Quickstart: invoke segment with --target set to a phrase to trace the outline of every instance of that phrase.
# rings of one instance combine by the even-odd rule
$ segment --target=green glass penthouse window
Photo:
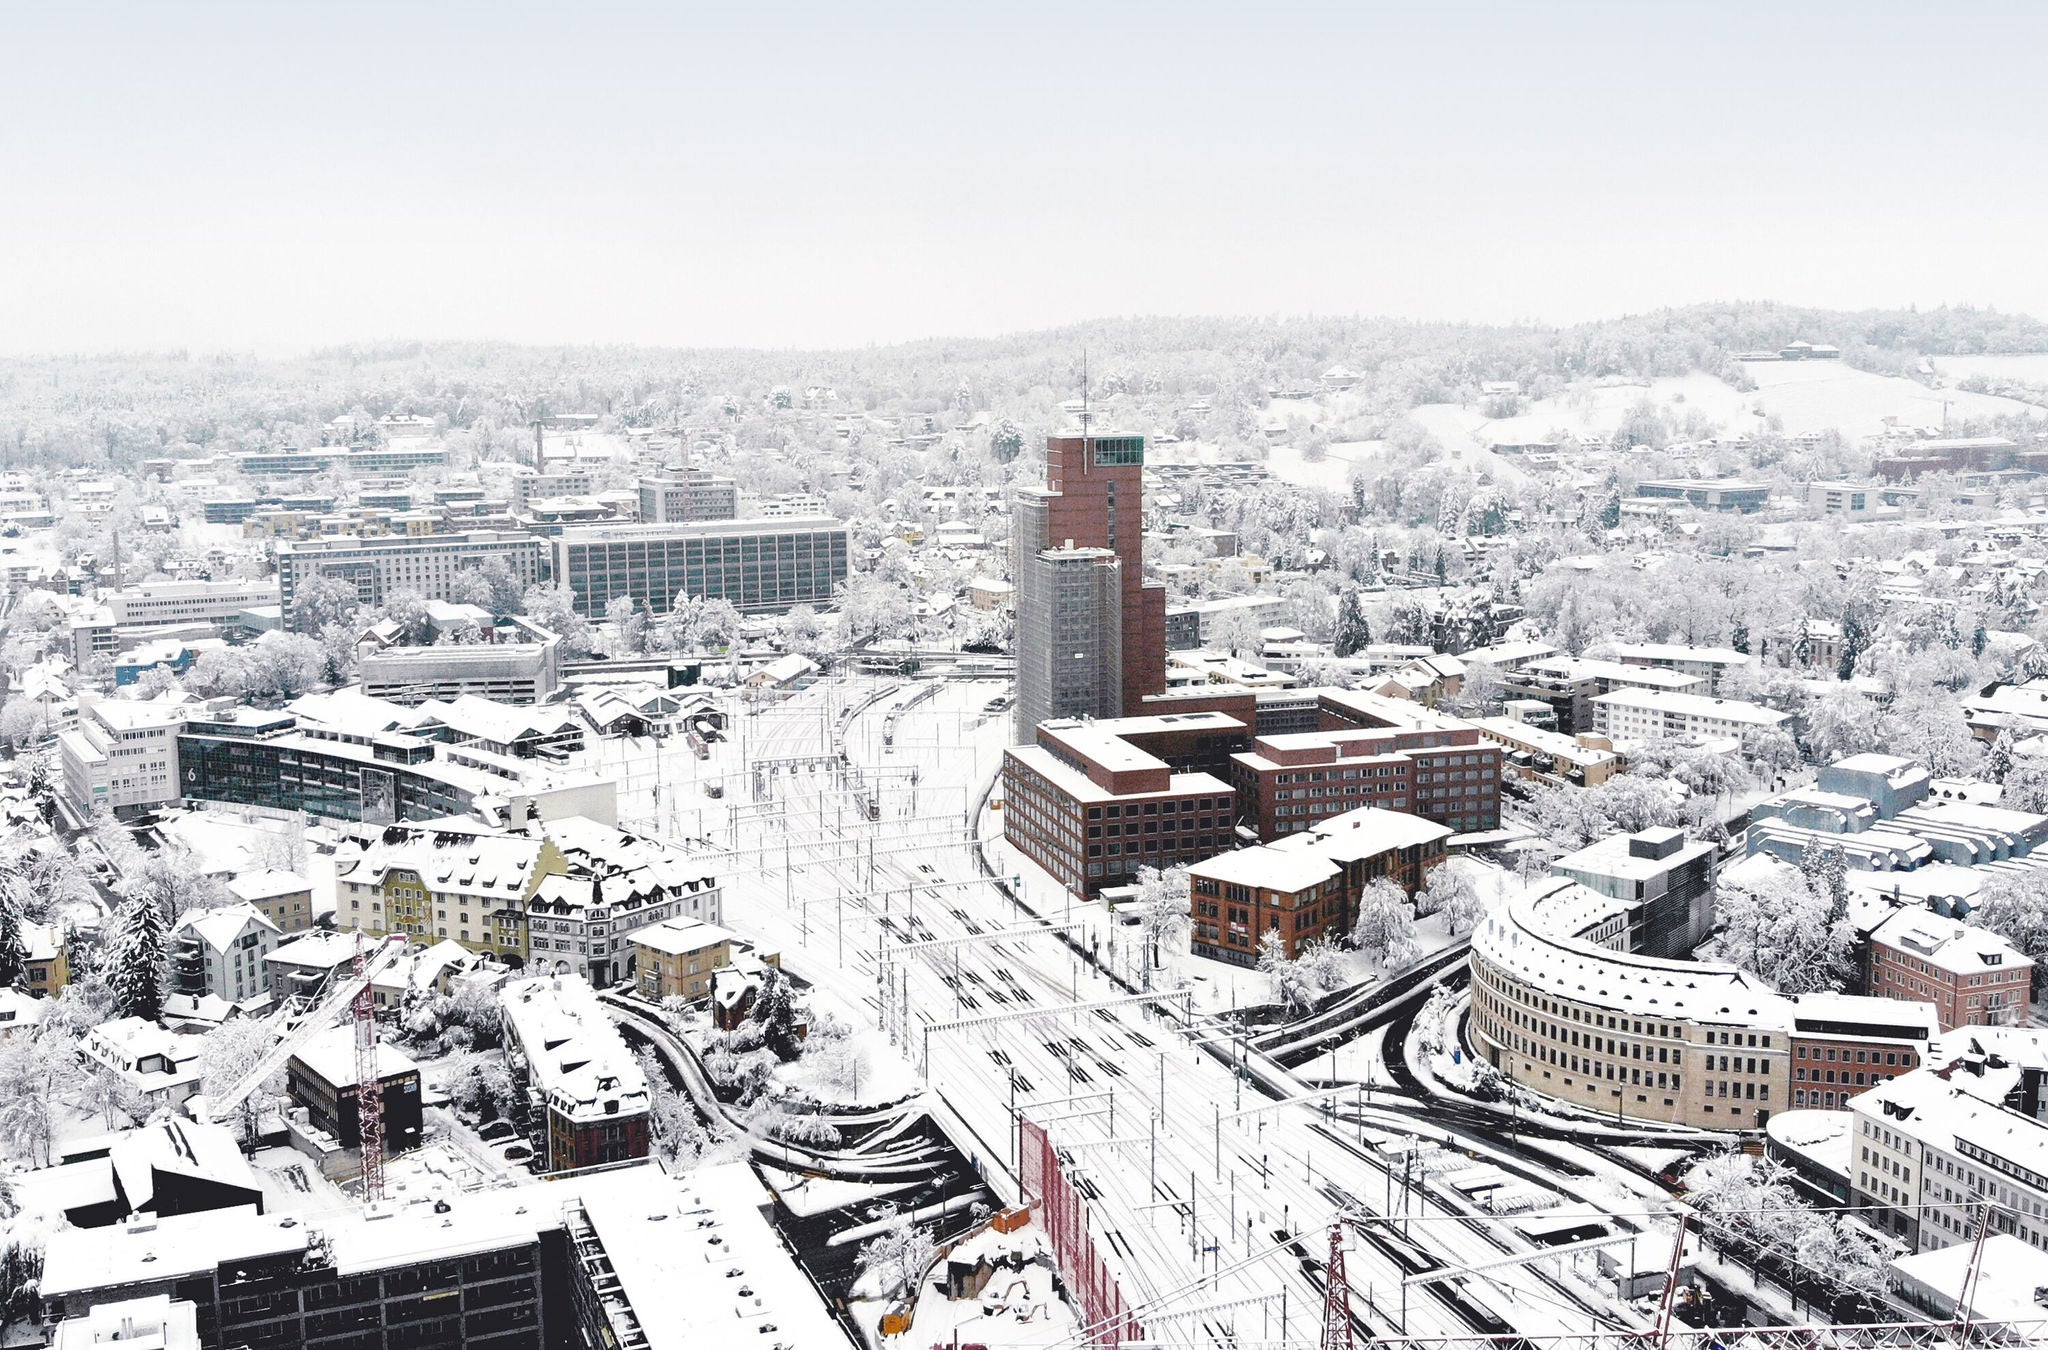
[[[1144,437],[1100,437],[1093,442],[1095,464],[1103,466],[1143,465],[1144,461]]]

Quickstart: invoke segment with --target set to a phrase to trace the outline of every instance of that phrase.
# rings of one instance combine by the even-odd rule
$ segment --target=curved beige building
[[[1553,878],[1494,911],[1474,933],[1471,952],[1472,994],[1469,1034],[1478,1053],[1511,1079],[1550,1099],[1613,1115],[1716,1130],[1758,1129],[1774,1111],[1818,1102],[1821,1082],[1842,1097],[1914,1067],[1938,1024],[1932,1004],[1837,995],[1784,996],[1735,966],[1654,958],[1619,950],[1628,930],[1628,902],[1604,897],[1567,878]]]

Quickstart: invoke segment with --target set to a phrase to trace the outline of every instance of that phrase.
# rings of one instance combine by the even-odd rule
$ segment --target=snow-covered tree
[[[606,623],[614,637],[614,655],[640,655],[647,649],[649,629],[649,614],[629,595],[618,595],[609,600],[605,611]]]
[[[573,658],[589,656],[591,649],[591,624],[575,609],[576,595],[566,584],[538,585],[528,587],[521,597],[521,611],[542,627],[561,637],[564,654]]]
[[[1879,742],[1881,711],[1870,698],[1850,686],[1842,685],[1832,688],[1806,703],[1803,721],[1803,738],[1808,756],[1816,763],[1829,764],[1849,755],[1867,750]]]
[[[1338,615],[1333,647],[1336,656],[1351,657],[1371,643],[1372,637],[1369,623],[1360,605],[1359,592],[1354,588],[1347,588],[1339,594]]]
[[[0,1043],[0,1146],[7,1160],[28,1167],[48,1166],[58,1101],[80,1079],[79,1041],[65,1029],[46,1026],[34,1036],[17,1035]]]
[[[268,1019],[238,1018],[229,1020],[206,1034],[200,1052],[201,1093],[215,1099],[254,1070],[261,1059],[277,1045],[277,1030]],[[283,1091],[284,1070],[280,1068],[241,1101],[234,1116],[240,1138],[246,1143],[257,1137],[262,1109],[272,1097]]]
[[[23,928],[26,908],[30,900],[27,878],[13,866],[9,865],[0,871],[0,987],[20,987],[26,983],[28,947]]]
[[[361,600],[356,586],[346,580],[324,574],[317,574],[294,588],[292,610],[293,627],[300,632],[317,632],[331,624],[350,625],[361,607]]]
[[[934,1259],[936,1247],[930,1231],[903,1216],[892,1226],[862,1245],[856,1256],[856,1266],[860,1272],[855,1291],[862,1296],[878,1299],[909,1298],[916,1293],[919,1283]]]
[[[1824,881],[1819,892],[1798,869],[1781,866],[1762,871],[1744,885],[1723,885],[1715,902],[1720,925],[1709,949],[1712,957],[1747,970],[1782,992],[1793,994],[1840,991],[1855,972],[1856,933],[1843,907],[1835,907]]]
[[[650,1091],[650,1130],[654,1155],[673,1173],[680,1173],[695,1165],[711,1141],[690,1101],[671,1086],[666,1071],[650,1048],[642,1047],[638,1057]]]
[[[1258,970],[1270,980],[1275,1000],[1280,1003],[1289,1017],[1297,1016],[1313,1007],[1318,991],[1298,962],[1286,956],[1284,937],[1276,926],[1266,930],[1259,938]]]
[[[1441,915],[1447,932],[1453,936],[1461,936],[1471,931],[1484,915],[1486,904],[1469,875],[1462,868],[1446,863],[1433,868],[1429,874],[1424,889],[1416,895],[1416,910],[1425,915]]]
[[[146,897],[128,901],[118,913],[116,934],[106,957],[106,973],[120,1014],[154,1021],[161,1013],[165,992],[166,932],[164,917],[156,902]]]
[[[1417,951],[1411,902],[1400,886],[1386,878],[1378,878],[1368,884],[1361,893],[1358,916],[1352,932],[1353,944],[1378,966],[1389,969],[1403,965],[1412,960]]]
[[[2031,870],[2019,872],[1993,872],[1986,875],[1968,913],[1969,922],[2003,936],[2035,961],[2033,990],[2038,994],[2048,989],[2048,949],[2048,874]]]
[[[1162,869],[1147,865],[1139,868],[1137,878],[1140,935],[1145,951],[1145,988],[1151,989],[1154,969],[1162,963],[1164,947],[1178,948],[1178,942],[1189,926],[1189,879],[1185,866]]]
[[[1984,775],[1991,782],[2003,784],[2012,768],[2014,740],[2010,726],[2000,730],[1985,756],[1984,765]]]
[[[764,1045],[783,1063],[793,1062],[800,1057],[802,1048],[797,1032],[794,993],[787,976],[771,965],[764,968],[761,981],[751,1012],[751,1018],[761,1026]]]

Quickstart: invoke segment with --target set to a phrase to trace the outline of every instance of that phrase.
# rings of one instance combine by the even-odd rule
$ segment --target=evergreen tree
[[[1984,769],[1986,775],[1991,781],[2001,784],[2005,783],[2013,763],[2012,752],[2014,740],[2010,727],[2001,729],[1987,754]]]
[[[1838,667],[1838,678],[1846,682],[1854,676],[1856,664],[1863,650],[1865,641],[1864,629],[1859,618],[1852,613],[1844,617],[1841,627],[1842,634],[1841,655]]]
[[[1739,619],[1735,624],[1731,638],[1731,646],[1734,651],[1746,655],[1750,654],[1750,635],[1747,623]]]
[[[1988,633],[1985,625],[1980,622],[1974,628],[1971,641],[1972,655],[1981,659],[1988,644]]]
[[[1360,607],[1358,591],[1354,588],[1346,588],[1339,596],[1339,614],[1333,642],[1335,654],[1341,657],[1352,656],[1370,644],[1372,639],[1368,622]]]
[[[1618,485],[1611,483],[1600,498],[1594,519],[1598,528],[1603,531],[1618,528],[1621,514],[1621,493]]]
[[[796,1031],[794,997],[787,976],[775,967],[767,967],[752,1011],[753,1019],[762,1024],[763,1042],[782,1062],[794,1062],[801,1054],[801,1042]]]
[[[27,887],[26,879],[17,872],[10,870],[0,877],[0,987],[22,987],[26,984],[28,948],[23,931],[23,910]]]
[[[121,1015],[154,1020],[160,1015],[165,993],[166,932],[162,912],[151,899],[141,898],[129,902],[120,913],[118,932],[107,958],[107,976]]]

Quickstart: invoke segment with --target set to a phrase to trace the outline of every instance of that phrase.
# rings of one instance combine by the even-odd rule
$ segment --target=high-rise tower
[[[1137,712],[1144,697],[1164,690],[1165,587],[1144,582],[1142,561],[1144,437],[1094,435],[1084,432],[1047,438],[1047,487],[1020,491],[1015,502],[1013,533],[1016,594],[1018,690],[1014,739],[1028,743],[1039,721],[1068,716],[1113,717]]]

